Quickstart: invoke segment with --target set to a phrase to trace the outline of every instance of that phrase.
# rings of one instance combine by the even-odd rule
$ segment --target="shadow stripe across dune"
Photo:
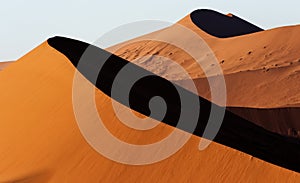
[[[148,107],[149,101],[153,96],[160,96],[164,98],[167,106],[166,114],[162,122],[175,127],[177,124],[181,109],[179,96],[177,91],[179,90],[189,97],[198,97],[200,105],[200,113],[197,128],[193,131],[189,130],[191,125],[189,121],[179,128],[193,134],[201,137],[206,126],[208,118],[210,114],[210,109],[212,105],[222,110],[223,108],[214,104],[203,98],[194,94],[175,84],[119,57],[111,54],[104,50],[80,41],[70,39],[61,37],[56,37],[48,39],[48,44],[66,56],[76,68],[84,51],[89,47],[89,51],[92,50],[92,54],[78,70],[99,89],[109,96],[111,96],[111,89],[115,78],[120,70],[125,66],[131,68],[128,73],[128,77],[138,73],[143,73],[147,75],[151,74],[152,76],[146,77],[138,81],[131,89],[129,97],[129,107],[145,115],[149,115],[150,111]],[[300,172],[300,143],[295,139],[282,136],[267,130],[226,110],[223,122],[218,134],[214,139],[209,139],[219,143],[246,153],[263,160],[288,169],[298,172]],[[94,81],[93,76],[95,71],[94,66],[106,60],[98,76],[97,81]],[[127,103],[121,98],[113,98],[123,104]],[[191,112],[196,109],[190,108]]]

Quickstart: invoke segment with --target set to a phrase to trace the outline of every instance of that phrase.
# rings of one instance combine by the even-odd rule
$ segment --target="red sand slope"
[[[300,26],[283,27],[240,36],[222,39],[214,37],[199,29],[191,20],[190,16],[187,16],[177,23],[195,32],[204,39],[215,55],[222,69],[226,83],[227,93],[227,101],[226,106],[235,108],[230,110],[241,115],[247,119],[255,119],[254,122],[267,129],[283,135],[296,136],[289,134],[291,130],[296,132],[300,131],[298,123],[298,117],[294,115],[291,111],[297,111],[300,103],[299,85],[300,77],[300,64],[299,41]],[[163,30],[155,32],[115,46],[106,50],[113,51],[117,55],[133,62],[157,74],[174,81],[184,86],[186,81],[178,74],[183,71],[177,70],[155,58],[143,59],[147,55],[152,54],[168,58],[178,63],[188,72],[195,82],[199,95],[210,100],[211,91],[202,69],[198,67],[193,58],[181,49],[169,44],[156,41],[146,41],[150,38],[164,37],[167,40],[181,39],[183,36],[177,30],[176,26],[172,26]],[[185,36],[181,43],[185,48],[191,45],[196,45],[197,40],[192,37]],[[211,52],[206,52],[202,55],[208,60],[212,59]],[[278,119],[274,108],[281,108],[281,117]],[[211,75],[212,86],[218,86],[219,83]],[[207,67],[208,72],[213,71],[216,67],[213,65]],[[286,107],[292,107],[292,109]]]
[[[0,113],[1,134],[0,143],[0,182],[12,182],[16,181],[31,182],[111,182],[121,181],[164,182],[212,181],[232,182],[240,179],[246,182],[260,181],[273,182],[277,181],[281,182],[286,181],[295,182],[300,179],[299,174],[262,161],[227,147],[214,143],[202,152],[197,149],[200,138],[193,136],[183,148],[170,158],[155,164],[144,166],[129,166],[113,162],[95,152],[82,137],[75,121],[72,106],[72,82],[75,69],[66,57],[44,43],[34,50],[0,73],[0,86],[2,93],[0,99],[3,104]],[[132,143],[143,144],[155,141],[168,135],[174,128],[161,124],[152,130],[143,132],[133,130],[126,127],[118,121],[113,114],[110,102],[111,99],[98,90],[95,90],[98,110],[101,108],[101,114],[109,130],[119,138]],[[86,110],[87,114],[90,109],[82,106],[82,110]],[[138,155],[127,155],[132,159]],[[87,82],[84,78],[83,84]]]
[[[201,30],[191,22],[190,16],[187,16],[178,23],[194,31],[205,40],[216,56],[219,61],[226,79],[228,97],[227,106],[265,108],[270,108],[294,105],[298,105],[300,101],[300,95],[298,91],[298,82],[300,66],[300,58],[298,38],[300,31],[300,26],[283,27],[246,35],[224,39],[220,39],[209,35]],[[127,42],[108,49],[112,50],[120,48],[114,53],[123,58],[133,61],[141,66],[154,72],[155,68],[151,68],[154,64],[146,64],[146,61],[141,62],[137,59],[151,53],[169,58],[177,62],[187,70],[194,79],[205,77],[202,71],[198,68],[193,59],[180,49],[168,44],[155,41],[142,41],[126,45]],[[173,26],[139,38],[143,39],[168,35],[167,40],[180,39],[180,37]],[[183,45],[187,46],[193,44],[193,38],[189,40],[185,38]],[[158,71],[163,65],[158,65],[156,68],[156,73],[166,77]],[[208,97],[207,93],[200,93],[201,96]],[[173,80],[180,80],[180,78],[173,78]],[[165,73],[169,73],[167,67]],[[151,63],[156,63],[154,59]],[[214,68],[212,65],[209,70]]]

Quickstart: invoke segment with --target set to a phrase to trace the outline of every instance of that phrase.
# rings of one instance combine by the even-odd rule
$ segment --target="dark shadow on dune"
[[[224,120],[220,130],[215,139],[210,139],[214,141],[241,151],[271,163],[281,166],[294,171],[300,172],[300,143],[295,139],[282,136],[267,130],[226,110]],[[117,56],[111,54],[104,50],[79,41],[60,37],[56,37],[48,40],[49,45],[67,56],[74,66],[78,68],[81,73],[99,89],[109,96],[111,96],[111,92],[112,84],[116,76],[125,65],[130,68],[124,77],[133,77],[137,74],[142,73],[149,74],[150,72]],[[184,125],[177,127],[181,129],[198,136],[202,136],[210,113],[210,109],[212,104],[221,110],[223,108],[213,104],[205,99],[190,92],[179,86],[175,89],[174,84],[167,80],[153,74],[138,81],[131,89],[129,99],[131,108],[148,116],[150,112],[148,104],[150,99],[155,96],[161,96],[165,99],[168,108],[165,116],[162,122],[176,127],[181,110],[181,104],[178,92],[179,91],[189,98],[197,97],[200,103],[200,114],[197,126],[194,132],[190,130],[190,121],[185,121]],[[77,66],[80,59],[87,47],[89,47],[89,56],[79,68]],[[97,71],[97,67],[102,64],[108,58],[98,76],[97,81],[93,80],[93,76]],[[113,98],[124,105],[125,100],[118,98]],[[187,109],[192,113],[197,113],[194,108]],[[122,83],[118,86],[122,89]]]
[[[262,127],[267,130],[277,133],[281,135],[286,136],[298,138],[300,142],[300,125],[299,121],[300,107],[295,107],[288,106],[290,107],[263,108],[259,108],[236,106],[235,107],[231,106],[227,106],[227,110],[228,110],[239,116],[252,122],[257,125]],[[204,94],[200,96],[205,96],[206,99],[211,97],[210,94],[210,87],[207,78],[198,78],[193,80],[195,84],[198,88],[198,92]],[[174,81],[179,85],[184,86],[187,81],[185,80]],[[212,85],[216,85],[217,80],[213,79],[216,77],[212,76],[214,77],[210,77],[210,82],[211,80]],[[230,75],[224,75],[226,82]]]
[[[236,16],[232,15],[233,16],[228,16],[212,10],[208,10],[204,9],[202,10],[197,10],[191,13],[190,15],[192,22],[205,32],[213,36],[220,38],[227,38],[237,36],[263,31],[264,30],[260,28]]]
[[[295,107],[273,108],[256,108],[234,107],[228,107],[228,111],[229,110],[235,114],[255,123],[256,124],[270,131],[286,136],[288,136],[300,139],[300,126],[299,119],[300,109],[299,107]]]

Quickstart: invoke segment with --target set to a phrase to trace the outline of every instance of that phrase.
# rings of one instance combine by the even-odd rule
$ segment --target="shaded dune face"
[[[299,127],[297,111],[299,110],[300,96],[299,92],[300,76],[300,67],[299,40],[300,26],[294,26],[284,27],[263,31],[257,31],[252,34],[247,34],[250,32],[244,31],[245,35],[236,36],[225,39],[221,39],[206,32],[196,25],[192,18],[202,21],[211,20],[207,17],[214,15],[218,21],[224,21],[229,24],[218,29],[219,30],[226,29],[230,32],[235,31],[229,25],[233,23],[232,27],[239,25],[240,22],[253,30],[255,26],[236,17],[235,22],[227,22],[234,16],[228,16],[209,10],[198,10],[179,21],[178,24],[185,26],[202,37],[214,53],[218,60],[223,72],[227,90],[227,101],[226,106],[233,112],[270,131],[286,136],[295,137],[299,138],[300,127]],[[168,65],[158,64],[159,60],[152,59],[148,65],[138,61],[139,58],[150,54],[157,54],[161,56],[169,58],[183,67],[189,74],[193,80],[197,88],[199,96],[211,101],[211,92],[206,78],[202,71],[195,67],[194,60],[182,51],[174,46],[153,41],[144,41],[140,42],[127,44],[127,42],[119,44],[121,48],[114,53],[119,56],[159,75],[165,77],[166,74],[160,74],[160,68],[168,68]],[[142,39],[149,37],[156,37],[166,32],[170,39],[181,39],[171,26],[163,30],[148,35],[142,36]],[[169,78],[182,86],[187,82],[178,77]],[[213,87],[218,85],[218,80],[214,81],[214,77],[209,77]],[[195,41],[190,39],[186,39],[187,44]],[[204,58],[208,53],[203,53]]]
[[[275,108],[268,107],[262,108],[246,107],[242,106],[236,107],[227,106],[227,109],[236,114],[270,131],[286,136],[294,137],[300,139],[300,125],[298,117],[300,110],[299,106],[293,106],[273,107]],[[245,73],[239,73],[241,74],[225,75],[226,84],[227,88],[227,97],[234,100],[238,102],[243,101],[245,103],[254,102],[259,100],[270,91],[260,88],[260,90],[252,86],[258,84],[274,85],[273,87],[279,94],[281,91],[277,89],[281,87],[285,84],[287,88],[291,83],[285,82],[283,85],[281,82],[277,83],[276,82],[270,83],[270,78],[277,79],[277,77],[264,75],[261,79],[256,81],[256,83],[251,82],[253,79],[253,75]],[[206,78],[200,78],[194,80],[196,86],[198,90],[200,96],[210,100],[210,88]],[[260,94],[260,98],[255,97],[251,98],[247,98],[243,95],[251,95],[255,96],[255,94]],[[211,78],[212,84],[217,86],[218,82],[216,82]],[[178,85],[182,85],[186,81],[177,81]],[[249,93],[239,92],[240,88],[245,88],[243,89]],[[289,92],[292,93],[297,91],[295,87]],[[271,96],[265,96],[270,100],[272,100],[272,94]],[[256,73],[256,77],[258,78],[260,73]],[[292,83],[298,83],[298,80],[297,80]],[[270,89],[271,87],[266,88]]]
[[[230,16],[221,14],[221,13],[215,11],[202,9],[204,10],[197,10],[191,13],[191,19],[195,25],[196,25],[202,30],[209,34],[219,38],[226,38],[238,36],[257,32],[262,31],[264,30],[242,19],[231,14]]]
[[[300,96],[298,88],[300,75],[300,66],[299,41],[298,36],[300,32],[300,26],[294,26],[278,28],[226,39],[220,39],[212,36],[204,32],[192,22],[189,15],[177,23],[190,29],[199,35],[208,45],[214,53],[223,71],[227,86],[227,106],[234,107],[269,108],[273,108],[289,106],[299,106],[300,100]],[[148,35],[142,36],[143,41],[131,44],[127,42],[119,44],[121,48],[113,53],[127,60],[132,61],[144,68],[160,75],[160,68],[168,68],[168,65],[158,64],[159,60],[153,59],[147,63],[151,64],[140,63],[138,59],[151,54],[156,54],[160,56],[168,58],[176,62],[184,68],[194,80],[205,77],[204,73],[196,67],[195,61],[190,56],[174,46],[163,43],[158,43],[154,41],[146,41],[148,37],[155,37],[163,34],[168,36],[170,40],[175,39],[182,39],[171,26],[163,30]],[[209,100],[209,96],[205,93],[198,93],[202,96]],[[193,43],[194,39],[186,39],[185,43]],[[173,80],[180,80],[180,78],[174,78]],[[213,65],[207,70],[213,69]],[[205,52],[202,57],[206,57]],[[238,94],[243,92],[243,96]]]
[[[68,57],[75,67],[77,66],[83,52],[89,47],[89,54],[88,59],[85,59],[83,65],[77,67],[82,74],[98,88],[107,95],[112,97],[111,92],[112,85],[116,76],[121,69],[126,66],[130,68],[123,77],[131,78],[140,73],[146,73],[142,75],[153,75],[150,77],[146,77],[139,80],[131,89],[129,97],[130,102],[128,107],[144,115],[149,116],[149,111],[148,104],[151,98],[155,96],[162,96],[167,104],[167,112],[162,122],[175,127],[178,121],[178,115],[181,109],[180,102],[177,92],[181,93],[188,98],[197,98],[200,103],[200,114],[198,123],[195,130],[191,129],[192,124],[186,120],[184,125],[177,127],[185,131],[201,137],[206,126],[212,104],[220,110],[224,109],[193,93],[176,85],[167,80],[129,62],[117,56],[113,55],[101,49],[82,42],[66,38],[58,37],[47,40],[50,45]],[[226,110],[222,126],[218,134],[215,139],[209,139],[214,141],[241,151],[277,165],[299,172],[298,162],[300,164],[300,143],[295,139],[282,136],[266,130]],[[103,60],[106,60],[96,80],[92,79],[93,68]],[[127,105],[123,98],[116,97],[115,100],[125,105]],[[187,110],[193,114],[198,112],[191,108]],[[118,96],[122,96],[122,90],[120,90]],[[178,91],[174,88],[175,85]]]
[[[259,125],[269,130],[282,135],[297,138],[299,141],[300,137],[300,125],[299,120],[300,108],[298,107],[273,108],[269,109],[244,108],[234,107],[229,107],[228,110],[244,118],[254,122]]]

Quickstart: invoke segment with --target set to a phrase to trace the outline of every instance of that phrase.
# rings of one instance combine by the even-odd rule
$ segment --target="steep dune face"
[[[196,135],[219,143],[228,146],[269,162],[295,171],[300,171],[296,165],[300,162],[299,155],[299,143],[294,139],[287,138],[270,132],[228,111],[223,107],[218,106],[171,82],[156,75],[121,58],[107,52],[101,49],[79,41],[61,37],[56,37],[48,40],[50,45],[68,57],[70,60],[84,76],[100,90],[117,101],[146,116],[150,116],[154,119]],[[216,113],[220,115],[222,110],[224,110],[224,117],[219,119],[222,124],[217,135],[213,136],[210,135],[206,136],[204,130],[210,117],[211,112],[214,117],[214,125],[219,121],[215,118]],[[166,106],[166,111],[162,117],[161,113],[164,109],[164,106],[158,104],[154,107],[150,100],[156,97],[162,97]],[[131,78],[139,78],[133,85],[129,84],[130,88],[129,94],[124,96],[126,92],[127,83],[130,83]],[[102,63],[104,64],[100,72],[96,71],[101,68],[95,69]],[[80,56],[85,50],[88,56]],[[154,112],[158,107],[160,111]],[[199,101],[199,103],[195,105],[195,101]],[[128,99],[128,104],[125,100]]]
[[[298,132],[300,129],[298,117],[299,111],[299,95],[298,88],[294,86],[290,87],[292,83],[299,87],[299,80],[297,72],[293,71],[296,67],[282,67],[284,68],[272,69],[268,72],[262,70],[258,71],[251,71],[225,75],[227,91],[228,102],[240,107],[228,107],[228,109],[236,114],[257,124],[271,131],[287,136],[291,136],[299,138]],[[201,96],[210,100],[210,88],[208,84],[207,79],[203,78],[193,80]],[[255,108],[240,106],[241,103],[256,106],[256,101],[260,101],[264,106],[264,108]],[[285,105],[290,101],[294,101],[294,105],[273,108],[273,106],[278,106]],[[210,80],[213,87],[218,84],[218,80],[214,80],[214,76]],[[176,82],[183,86],[186,81],[182,80]],[[272,98],[275,94],[276,99]],[[253,79],[254,76],[256,80]],[[252,87],[257,86],[259,87]]]
[[[250,121],[254,121],[261,126],[262,126],[266,129],[268,129],[271,131],[288,136],[294,137],[299,139],[300,137],[300,133],[299,129],[300,129],[299,119],[300,108],[294,107],[276,108],[266,109],[244,108],[232,107],[234,108],[229,108],[229,110],[242,117],[249,120]]]
[[[47,43],[43,44],[0,73],[0,87],[2,92],[0,99],[3,105],[0,111],[1,125],[0,132],[1,136],[0,141],[0,182],[28,181],[33,182],[110,182],[125,180],[130,182],[139,181],[145,182],[190,181],[213,181],[232,182],[238,180],[249,181],[285,181],[296,182],[300,178],[298,173],[272,165],[246,154],[213,142],[205,151],[198,151],[199,137],[193,136],[183,148],[168,159],[151,165],[137,166],[129,166],[114,162],[100,155],[88,145],[79,131],[73,111],[72,102],[72,87],[75,68],[65,56],[51,47]],[[147,144],[167,136],[174,128],[161,123],[154,129],[142,132],[126,127],[114,114],[111,104],[112,99],[99,90],[95,88],[95,98],[97,109],[108,129],[119,138],[135,144]],[[91,110],[82,102],[82,108],[88,116]],[[93,86],[82,76],[82,86]],[[136,158],[137,154],[128,154],[128,158]]]
[[[243,35],[262,31],[264,30],[240,18],[235,16],[232,14],[224,15],[218,12],[211,10],[201,9],[203,10],[197,10],[191,13],[190,17],[194,24],[198,26],[201,30],[203,30],[209,34],[219,38],[225,38]]]
[[[195,19],[205,19],[205,16],[196,17],[197,11],[177,22],[178,24],[188,28],[201,37],[208,45],[216,57],[222,69],[226,83],[227,95],[227,101],[226,106],[235,108],[229,109],[238,114],[242,114],[243,117],[252,121],[271,131],[281,134],[291,136],[291,129],[296,132],[300,130],[299,126],[294,122],[288,121],[285,119],[298,120],[291,111],[297,111],[300,102],[299,89],[300,57],[298,36],[300,32],[300,26],[294,26],[278,28],[264,31],[260,31],[257,29],[248,34],[220,39],[202,30],[192,21],[192,16]],[[194,59],[181,49],[169,44],[150,40],[146,41],[149,38],[158,37],[168,35],[168,40],[177,39],[182,39],[181,34],[172,26],[162,30],[138,38],[139,42],[133,42],[129,41],[108,49],[113,50],[115,54],[159,75],[175,82],[183,86],[185,85],[185,79],[178,76],[177,72],[167,65],[162,63],[157,59],[153,58],[144,60],[145,55],[155,54],[172,60],[181,65],[189,74],[194,81],[200,96],[210,100],[211,96],[211,91],[204,73],[202,69],[196,64]],[[272,113],[278,110],[264,110],[262,109],[280,108],[285,117],[280,117],[280,120],[273,118],[278,114]],[[181,40],[186,43],[183,47],[193,44],[198,41],[187,37]],[[203,52],[203,57],[207,60],[213,59],[210,52]],[[214,76],[210,76],[211,86],[218,86],[218,80],[214,81]],[[212,65],[206,68],[208,72],[213,70],[216,66]],[[270,124],[277,122],[276,128],[271,127]],[[223,15],[225,20],[230,17]],[[251,23],[246,25],[253,28]],[[284,107],[294,107],[294,109],[286,108]],[[257,110],[251,110],[251,108],[257,108]],[[237,110],[238,106],[242,108]]]
[[[222,69],[226,80],[228,75],[233,75],[237,80],[244,77],[241,75],[247,75],[245,83],[243,87],[239,87],[235,94],[236,88],[233,89],[235,80],[228,79],[229,86],[227,86],[228,91],[227,106],[235,106],[263,108],[272,107],[279,107],[299,104],[299,98],[295,91],[298,91],[297,83],[300,55],[299,51],[298,37],[300,30],[299,26],[284,27],[230,38],[220,39],[210,35],[198,28],[191,20],[189,15],[177,23],[188,28],[198,34],[209,46],[215,55]],[[150,54],[154,54],[168,58],[180,64],[190,75],[194,79],[205,78],[203,71],[194,62],[193,58],[179,48],[177,48],[169,44],[149,40],[151,41],[130,42],[126,42],[106,50],[117,50],[113,52],[119,56],[135,63],[160,75],[159,69],[163,66],[159,65],[155,68],[149,68],[159,62],[154,59],[147,65],[144,60],[140,61],[138,59]],[[172,26],[163,30],[138,38],[141,40],[164,35],[168,35],[168,40],[177,39],[182,39]],[[275,76],[281,78],[277,83],[278,85],[285,86],[287,80],[290,87],[275,88],[268,79],[274,79]],[[186,45],[193,44],[193,40],[185,38]],[[269,84],[261,86],[257,81],[261,81],[265,77],[267,78],[262,81]],[[258,91],[248,93],[249,86]],[[207,52],[202,54],[210,59],[210,57]],[[181,80],[180,76],[172,79],[175,80]],[[263,94],[258,90],[263,90],[268,91]],[[257,99],[249,102],[249,98],[253,98]],[[253,82],[247,83],[250,77]],[[292,90],[294,95],[288,95]],[[207,96],[201,92],[200,96]],[[168,65],[164,65],[167,71]],[[214,66],[206,70],[212,70]],[[162,74],[163,78],[167,76]],[[265,101],[266,98],[271,100]],[[242,97],[239,93],[243,93]],[[241,98],[232,97],[237,96]]]

